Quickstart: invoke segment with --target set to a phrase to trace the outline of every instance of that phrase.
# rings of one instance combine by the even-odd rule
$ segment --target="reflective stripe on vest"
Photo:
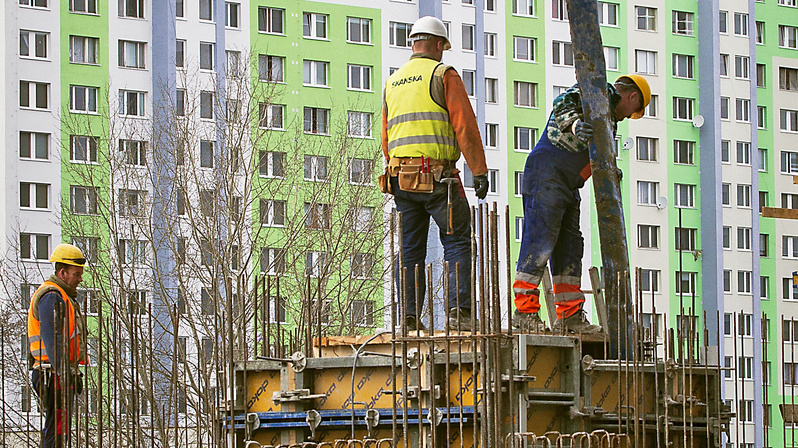
[[[35,359],[37,364],[49,361],[49,359],[41,335],[40,321],[38,319],[38,305],[42,296],[49,292],[59,292],[66,305],[66,323],[69,334],[68,339],[69,359],[69,363],[86,364],[86,357],[85,348],[78,332],[75,309],[71,300],[65,291],[56,284],[46,280],[36,291],[32,298],[28,314],[27,325],[30,355]]]
[[[460,155],[448,111],[433,100],[430,93],[430,88],[435,70],[440,63],[432,59],[420,57],[412,59],[390,76],[386,83],[385,92],[385,102],[387,109],[387,128],[389,153],[391,157],[416,157],[423,156],[443,160],[458,160]]]

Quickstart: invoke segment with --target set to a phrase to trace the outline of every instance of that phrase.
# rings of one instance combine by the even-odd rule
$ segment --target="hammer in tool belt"
[[[447,234],[453,234],[453,216],[452,195],[453,185],[459,185],[459,180],[456,178],[444,178],[440,181],[446,184],[448,193],[447,198],[448,221],[448,225]]]

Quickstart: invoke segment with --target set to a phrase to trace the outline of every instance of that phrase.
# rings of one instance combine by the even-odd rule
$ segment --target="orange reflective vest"
[[[42,297],[47,293],[53,291],[59,291],[66,305],[65,326],[63,335],[68,342],[70,363],[85,365],[88,360],[86,352],[86,343],[83,337],[85,326],[79,307],[74,306],[72,299],[60,286],[49,280],[43,283],[36,291],[31,299],[27,322],[27,326],[30,352],[35,361],[36,365],[50,361],[41,336],[38,305]]]

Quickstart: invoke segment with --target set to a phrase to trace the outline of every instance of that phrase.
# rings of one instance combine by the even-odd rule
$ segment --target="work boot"
[[[449,323],[449,330],[471,331],[471,314],[470,309],[464,308],[450,308],[448,325]]]
[[[542,320],[537,312],[531,313],[523,313],[515,310],[512,321],[513,323],[513,327],[524,333],[541,333],[549,330],[544,321]]]
[[[406,327],[408,332],[413,331],[428,331],[425,325],[413,315],[407,315],[404,323],[404,327]],[[401,331],[401,325],[400,327],[400,333]]]
[[[600,326],[591,324],[587,319],[587,311],[581,310],[571,316],[564,319],[557,319],[554,324],[552,330],[556,333],[565,333],[570,332],[574,333],[591,334],[599,333],[603,330]]]

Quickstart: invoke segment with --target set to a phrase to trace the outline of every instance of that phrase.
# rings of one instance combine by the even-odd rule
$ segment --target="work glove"
[[[489,185],[487,174],[476,176],[474,178],[474,187],[476,195],[479,199],[484,199],[486,196],[488,191]]]
[[[574,123],[572,127],[572,132],[578,139],[586,144],[593,134],[593,127],[589,124],[584,122],[580,119],[577,119]]]

